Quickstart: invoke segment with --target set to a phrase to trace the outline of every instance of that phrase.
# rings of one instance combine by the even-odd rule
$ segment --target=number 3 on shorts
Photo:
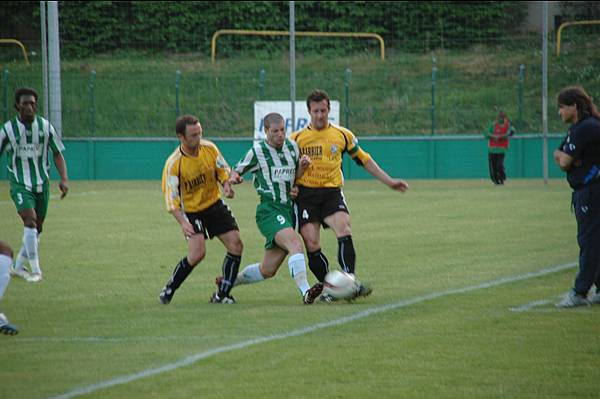
[[[276,215],[278,216],[276,217],[278,222],[279,222],[281,226],[282,225],[285,223],[285,219],[284,216],[280,215]]]
[[[23,204],[23,200],[22,193],[17,193],[17,199],[18,205],[22,205]]]

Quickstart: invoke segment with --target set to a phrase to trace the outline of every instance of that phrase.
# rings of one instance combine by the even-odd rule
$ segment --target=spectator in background
[[[559,308],[569,308],[594,304],[600,304],[600,145],[600,114],[590,96],[580,87],[568,87],[560,92],[557,101],[559,109],[559,114],[564,123],[571,123],[567,135],[553,155],[556,164],[566,173],[568,183],[573,190],[572,197],[572,206],[577,223],[577,241],[580,247],[579,258],[579,270],[572,289],[565,298],[555,305]],[[588,293],[595,283],[596,289],[588,299]]]
[[[489,153],[488,158],[490,177],[493,183],[497,185],[502,185],[506,179],[504,164],[504,160],[506,152],[509,146],[509,137],[515,133],[515,130],[510,121],[507,117],[504,111],[500,110],[495,121],[491,123],[485,136],[488,138],[488,147]]]

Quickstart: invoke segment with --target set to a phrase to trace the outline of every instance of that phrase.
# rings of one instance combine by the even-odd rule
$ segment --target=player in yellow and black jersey
[[[351,131],[343,127],[330,123],[320,131],[310,125],[298,132],[292,134],[291,139],[296,141],[299,146],[302,155],[309,155],[312,165],[301,178],[296,181],[304,187],[319,188],[339,188],[343,185],[342,158],[343,154],[347,153],[360,165],[364,165],[371,159],[370,155],[361,149],[355,136]]]
[[[402,192],[408,190],[408,184],[403,180],[390,177],[375,161],[371,156],[360,148],[357,139],[349,129],[329,123],[330,100],[328,94],[321,90],[315,90],[307,97],[307,105],[311,120],[307,127],[291,135],[291,139],[296,141],[302,154],[308,155],[311,159],[311,164],[302,177],[297,180],[299,192],[296,201],[296,209],[299,226],[308,254],[309,267],[321,283],[328,271],[328,260],[322,252],[320,244],[320,225],[329,227],[335,232],[338,242],[338,262],[345,272],[354,274],[356,257],[352,239],[349,212],[341,188],[343,184],[342,157],[345,152],[356,162],[365,168],[369,173],[392,189]],[[356,297],[369,295],[373,289],[359,282]],[[322,300],[332,300],[324,295]]]
[[[232,198],[234,193],[228,180],[230,168],[214,143],[202,139],[202,128],[197,118],[191,115],[183,115],[176,120],[176,132],[181,145],[167,159],[163,172],[162,185],[167,209],[179,223],[188,242],[188,254],[177,265],[172,276],[159,295],[160,303],[169,304],[175,292],[195,267],[206,255],[206,239],[216,237],[223,243],[227,251],[223,265],[223,278],[218,289],[210,299],[210,303],[234,303],[234,299],[230,294],[240,265],[243,246],[236,221],[229,208],[221,199],[220,184],[226,198]]]

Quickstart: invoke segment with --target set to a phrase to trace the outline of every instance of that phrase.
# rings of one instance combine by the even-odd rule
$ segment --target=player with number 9
[[[254,177],[254,186],[261,199],[256,210],[256,223],[261,233],[266,239],[264,256],[262,262],[249,265],[238,274],[235,285],[255,283],[273,277],[289,253],[288,264],[290,273],[298,288],[305,304],[312,304],[322,291],[322,284],[318,283],[311,288],[308,282],[303,247],[300,239],[294,228],[295,220],[290,193],[298,176],[301,176],[310,163],[310,158],[305,155],[301,157],[297,144],[286,138],[283,117],[275,112],[264,116],[266,139],[255,143],[231,172],[230,181],[233,185],[243,182],[243,173],[252,173]]]

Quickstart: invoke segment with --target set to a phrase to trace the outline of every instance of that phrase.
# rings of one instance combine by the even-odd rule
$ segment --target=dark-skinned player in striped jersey
[[[254,186],[261,200],[256,209],[256,223],[261,233],[266,239],[264,256],[262,262],[248,265],[238,275],[234,285],[257,283],[274,276],[288,254],[288,268],[305,304],[312,304],[322,291],[323,286],[320,281],[312,287],[308,284],[303,244],[295,230],[295,220],[292,199],[292,192],[296,179],[301,176],[310,164],[310,157],[301,154],[296,143],[286,138],[284,119],[279,113],[269,113],[264,118],[266,139],[254,143],[252,147],[237,164],[230,174],[230,182],[237,185],[243,181],[243,174],[252,172]],[[222,277],[217,277],[218,285]]]
[[[338,242],[338,262],[343,271],[355,275],[356,254],[353,243],[349,212],[342,190],[343,182],[342,157],[345,152],[374,177],[392,189],[403,193],[410,187],[405,180],[390,177],[376,162],[372,157],[358,146],[358,140],[350,130],[329,122],[330,98],[325,91],[315,90],[308,96],[306,101],[311,120],[310,124],[303,129],[292,134],[290,138],[298,144],[301,154],[310,156],[311,164],[306,171],[297,181],[299,191],[295,202],[300,232],[307,250],[309,269],[322,283],[329,269],[329,262],[321,250],[320,239],[320,231],[321,225],[334,231]],[[362,297],[371,294],[373,288],[357,279],[357,289],[354,297]],[[330,302],[333,298],[323,293],[321,300]]]

